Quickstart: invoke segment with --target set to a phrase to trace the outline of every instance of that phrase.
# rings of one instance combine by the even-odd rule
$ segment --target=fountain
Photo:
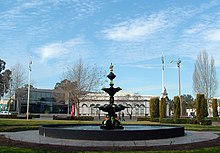
[[[110,72],[108,76],[107,76],[110,80],[110,88],[103,88],[102,90],[108,93],[110,97],[109,99],[109,103],[99,107],[99,109],[103,111],[108,113],[105,120],[101,124],[60,124],[44,125],[39,128],[39,134],[46,137],[61,138],[63,139],[82,140],[109,141],[123,141],[146,140],[157,139],[170,138],[177,137],[185,135],[184,129],[185,128],[181,126],[161,125],[131,124],[122,126],[121,122],[117,118],[116,113],[127,108],[124,106],[119,104],[119,105],[114,104],[114,94],[121,90],[121,87],[114,88],[113,79],[117,76],[113,72],[113,66],[111,63],[110,68]]]
[[[99,109],[100,110],[105,111],[103,112],[108,112],[105,119],[102,123],[101,127],[99,128],[104,129],[122,129],[124,128],[121,124],[119,120],[117,118],[116,112],[119,112],[128,107],[126,107],[120,104],[121,105],[118,105],[114,104],[114,97],[115,93],[116,93],[122,89],[119,87],[115,88],[113,87],[114,85],[113,80],[116,76],[113,72],[113,66],[111,62],[110,68],[110,72],[108,76],[107,76],[110,80],[110,87],[108,88],[103,88],[102,90],[108,93],[110,97],[109,100],[109,104],[105,104],[104,106],[100,106]]]

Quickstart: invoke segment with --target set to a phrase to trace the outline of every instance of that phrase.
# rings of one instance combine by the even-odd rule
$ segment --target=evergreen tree
[[[207,117],[208,115],[208,108],[207,104],[208,102],[206,98],[204,101],[204,117]]]
[[[165,118],[166,114],[166,98],[161,98],[160,105],[160,119]]]
[[[178,118],[180,118],[180,100],[179,96],[175,96],[174,99],[174,123],[176,123]]]
[[[197,94],[196,99],[196,118],[199,123],[203,118],[204,120],[204,116],[205,112],[204,114],[205,110],[204,108],[205,104],[205,101],[204,94]]]
[[[213,117],[218,117],[217,104],[217,99],[212,99],[212,105],[213,113]]]
[[[150,116],[151,120],[154,118],[158,118],[159,116],[159,97],[152,97],[150,100]]]

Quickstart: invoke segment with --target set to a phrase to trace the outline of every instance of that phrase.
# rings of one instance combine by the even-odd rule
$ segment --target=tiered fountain
[[[101,89],[108,93],[110,97],[109,104],[104,105],[98,108],[103,111],[108,113],[106,116],[107,119],[102,122],[101,126],[98,124],[71,124],[43,125],[39,130],[39,134],[43,136],[49,137],[66,139],[81,140],[109,141],[123,141],[146,140],[155,139],[170,138],[184,136],[185,132],[184,131],[184,127],[179,126],[161,125],[156,125],[136,124],[130,125],[132,124],[122,126],[120,122],[116,119],[116,112],[118,112],[125,109],[126,107],[122,105],[118,105],[114,104],[114,94],[121,90],[121,87],[114,88],[113,85],[114,85],[113,80],[116,76],[113,72],[113,67],[111,63],[110,70],[110,74],[107,76],[110,80],[110,87]]]
[[[109,104],[105,104],[104,106],[99,107],[99,109],[105,112],[108,112],[105,119],[102,123],[101,127],[99,128],[104,129],[123,129],[123,127],[120,122],[117,118],[116,112],[119,112],[128,107],[126,107],[120,104],[121,105],[118,105],[114,104],[114,97],[115,93],[116,93],[122,89],[119,87],[115,88],[113,87],[114,85],[113,81],[116,76],[113,72],[113,66],[111,62],[110,68],[110,72],[108,76],[107,76],[110,80],[110,87],[108,88],[103,88],[102,90],[108,93],[110,97],[109,100]]]

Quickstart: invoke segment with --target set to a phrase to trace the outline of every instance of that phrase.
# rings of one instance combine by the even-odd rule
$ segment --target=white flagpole
[[[162,94],[164,90],[164,52],[162,50],[162,59],[161,57],[162,63]]]
[[[29,110],[30,96],[30,87],[31,73],[31,68],[32,60],[30,56],[29,61],[29,72],[28,85],[28,92],[27,105],[27,111],[26,113],[27,117],[27,121],[29,118]]]

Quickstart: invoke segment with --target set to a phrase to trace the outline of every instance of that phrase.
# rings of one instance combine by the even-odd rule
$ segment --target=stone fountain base
[[[66,124],[60,125],[45,125],[39,128],[39,134],[46,137],[61,138],[63,139],[82,140],[107,141],[124,141],[141,140],[145,140],[160,139],[178,137],[183,136],[185,135],[184,128],[184,127],[179,126],[157,125],[124,125],[124,129],[113,129],[109,130],[101,129],[99,124],[94,125],[94,124],[85,125],[77,124]]]

